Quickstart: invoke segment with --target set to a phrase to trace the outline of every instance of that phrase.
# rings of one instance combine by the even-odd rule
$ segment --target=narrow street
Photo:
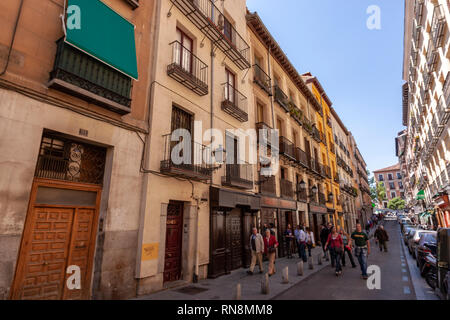
[[[402,244],[399,225],[396,221],[386,221],[385,226],[390,238],[388,245],[388,253],[380,252],[373,238],[371,240],[371,253],[368,259],[368,266],[373,265],[379,266],[381,270],[381,290],[369,290],[365,281],[361,279],[359,266],[356,260],[357,268],[352,268],[346,256],[346,267],[344,267],[343,275],[339,277],[335,276],[333,267],[327,267],[275,297],[276,300],[350,300],[354,299],[363,300],[434,300],[438,299],[429,289],[425,282],[416,271],[415,261],[409,254]]]

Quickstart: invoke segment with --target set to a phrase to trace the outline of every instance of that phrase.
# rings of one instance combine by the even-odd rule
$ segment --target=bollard
[[[317,255],[318,259],[318,265],[322,265],[322,254],[320,253]]]
[[[308,258],[308,262],[309,268],[310,270],[314,269],[313,262],[313,260],[311,256],[309,260]]]
[[[269,276],[267,272],[263,277],[261,281],[261,293],[264,294],[269,294]]]
[[[287,266],[283,269],[282,278],[282,282],[283,284],[287,284],[289,283],[288,274],[288,266]]]
[[[241,300],[241,285],[239,282],[236,287],[236,291],[235,300]]]
[[[297,267],[297,272],[299,276],[303,276],[304,273],[303,268],[304,266],[303,261],[299,261],[301,262],[298,262]]]

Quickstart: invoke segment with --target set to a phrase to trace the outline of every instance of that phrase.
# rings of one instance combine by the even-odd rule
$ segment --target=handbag
[[[276,252],[276,248],[274,247],[269,247],[268,249],[268,253],[275,253]]]

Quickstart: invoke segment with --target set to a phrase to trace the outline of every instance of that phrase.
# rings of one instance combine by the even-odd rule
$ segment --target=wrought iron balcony
[[[421,40],[422,26],[418,25],[415,25],[413,28],[413,41],[416,49],[420,48],[419,47],[420,41]]]
[[[290,101],[290,114],[293,119],[301,126],[303,125],[303,112],[296,106],[294,102]]]
[[[296,190],[297,197],[297,201],[307,202],[308,200],[307,190],[306,189],[302,189],[300,185],[298,183],[297,188],[297,192]]]
[[[430,98],[428,90],[426,90],[423,86],[420,91],[420,95],[422,104],[423,107],[427,107],[426,106],[429,102]]]
[[[221,106],[222,110],[234,117],[238,120],[242,122],[248,122],[248,108],[247,104],[248,102],[247,98],[236,89],[231,84],[225,83],[223,86],[223,98]]]
[[[122,115],[127,114],[131,112],[131,99],[132,79],[120,72],[64,42],[64,38],[57,41],[57,48],[56,57],[53,70],[50,75],[49,87],[65,92],[108,109]]]
[[[424,4],[424,0],[415,0],[414,10],[416,22],[419,25],[421,25],[423,16]]]
[[[260,175],[260,193],[270,195],[276,196],[276,183],[275,176],[268,177]]]
[[[175,146],[180,142],[175,142],[171,141],[171,134],[162,136],[164,140],[163,151],[163,159],[160,164],[160,169],[162,173],[173,176],[178,176],[189,179],[201,181],[207,181],[211,179],[213,168],[208,159],[204,159],[204,154],[211,154],[209,148],[203,145],[193,142],[186,143],[186,148],[182,152],[173,154],[181,159],[174,160],[172,154]]]
[[[417,72],[415,67],[411,66],[410,67],[410,80],[413,82],[417,80]]]
[[[172,47],[172,58],[170,63],[167,68],[167,74],[171,77],[197,94],[203,96],[208,94],[208,66],[204,63],[178,41],[175,41],[170,44]]]
[[[426,91],[430,90],[433,80],[433,76],[431,72],[428,72],[424,74],[424,88]],[[424,98],[427,99],[427,97]]]
[[[441,133],[438,135],[441,135],[449,120],[450,116],[450,106],[448,101],[447,99],[447,104],[444,103],[444,98],[442,95],[438,102],[437,106],[437,110],[436,114],[438,122],[438,131]]]
[[[253,172],[254,166],[250,164],[228,164],[225,166],[226,174],[222,178],[222,184],[226,186],[234,187],[242,189],[249,190],[253,189]]]
[[[326,146],[327,146],[327,142],[325,134],[323,132],[319,131],[320,141]]]
[[[286,112],[290,112],[290,102],[287,96],[281,89],[278,85],[275,85],[274,88],[274,96],[275,102],[277,102]]]
[[[306,152],[297,147],[296,149],[295,147],[295,156],[297,163],[301,165],[301,166],[305,168],[309,168],[308,159]]]
[[[254,64],[253,67],[254,83],[261,87],[269,96],[272,96],[271,83],[271,78],[265,72],[258,64]]]
[[[446,24],[444,12],[443,5],[439,5],[434,7],[434,9],[431,27],[432,38],[433,44],[435,48],[439,48],[442,47],[445,34],[447,28],[447,24]]]
[[[313,139],[317,141],[318,143],[322,142],[322,141],[319,130],[317,128],[315,125],[313,125],[312,130],[312,135]]]
[[[326,199],[325,194],[324,194],[320,192],[318,194],[319,204],[326,205],[326,201],[327,203]]]
[[[338,174],[335,174],[334,178],[334,182],[339,183],[340,182],[340,178]]]
[[[418,59],[419,55],[417,50],[413,49],[415,48],[411,46],[411,57],[412,65],[413,67],[417,67],[418,65]]]
[[[209,39],[232,61],[242,70],[250,68],[250,47],[243,38],[226,19],[222,11],[215,5],[213,0],[171,0],[172,3]]]
[[[281,197],[285,198],[289,198],[292,199],[294,196],[293,186],[292,182],[285,179],[281,179],[280,182],[281,193]]]
[[[263,142],[269,147],[272,146],[272,132],[273,128],[270,127],[270,126],[263,122],[258,122],[260,123],[256,123],[257,135],[258,143],[260,144]],[[265,141],[261,141],[261,135],[264,133],[262,132],[266,132],[267,137],[266,139],[268,140]]]
[[[438,54],[437,50],[434,46],[431,40],[430,39],[427,51],[427,64],[428,70],[429,72],[433,72],[436,71],[437,64],[439,55]]]
[[[280,155],[285,156],[288,160],[293,161],[297,160],[296,159],[295,157],[294,146],[292,142],[291,142],[286,138],[281,136],[279,139],[279,151]]]
[[[330,117],[329,116],[325,117],[327,118],[327,124],[331,129],[332,127],[332,122]]]

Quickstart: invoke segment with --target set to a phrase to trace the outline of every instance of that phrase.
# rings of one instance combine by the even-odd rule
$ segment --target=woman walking
[[[275,266],[276,249],[279,245],[275,237],[276,236],[271,235],[271,233],[270,229],[267,229],[265,233],[264,240],[264,251],[269,261],[268,272],[270,277],[271,276],[276,273]]]
[[[331,231],[325,246],[325,249],[329,248],[330,250],[332,261],[334,261],[335,266],[335,270],[336,276],[338,276],[342,274],[341,260],[344,249],[343,239],[337,231],[336,227],[334,225],[331,229]]]
[[[349,257],[352,268],[356,268],[356,265],[353,258],[352,251],[352,245],[350,236],[345,232],[343,228],[339,227],[339,233],[341,236],[343,240],[344,247],[344,251],[342,254],[342,265],[344,268],[346,264],[345,259],[345,255],[347,252],[348,257]]]
[[[310,228],[308,226],[306,229],[307,239],[306,237],[306,242],[308,250],[308,256],[311,257],[311,251],[315,244],[314,238],[314,234]]]

